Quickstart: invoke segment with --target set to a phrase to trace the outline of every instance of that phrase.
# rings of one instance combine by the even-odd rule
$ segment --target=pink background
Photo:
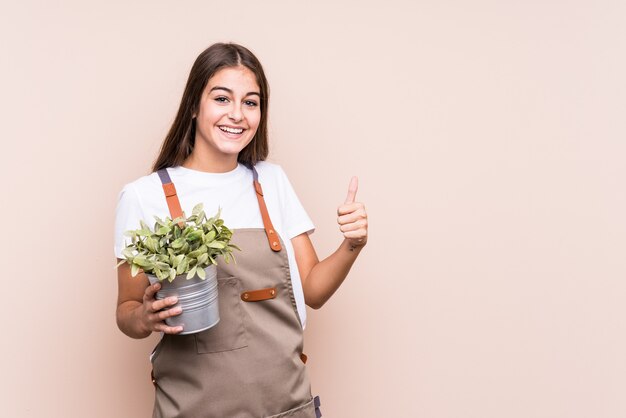
[[[149,417],[153,397],[147,356],[157,339],[132,340],[117,330],[114,317],[116,292],[113,246],[114,208],[122,185],[147,173],[176,110],[190,66],[198,53],[215,41],[235,41],[250,47],[265,65],[272,92],[270,108],[271,161],[282,164],[318,229],[312,237],[320,256],[327,256],[342,240],[335,222],[335,208],[343,202],[351,174],[361,178],[357,199],[366,203],[370,218],[370,241],[345,284],[322,310],[310,311],[305,340],[314,392],[322,396],[324,417],[524,418],[533,417],[626,417],[626,219],[626,77],[626,4],[622,1],[243,1],[20,2],[5,3],[0,14],[1,65],[3,272],[0,415],[7,417]]]

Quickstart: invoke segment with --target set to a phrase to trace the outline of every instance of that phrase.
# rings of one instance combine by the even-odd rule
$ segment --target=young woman
[[[163,336],[151,356],[156,393],[153,417],[316,417],[319,413],[319,400],[312,397],[304,362],[302,332],[306,319],[305,305],[319,309],[339,287],[367,240],[367,217],[363,203],[355,202],[357,178],[351,180],[345,202],[337,210],[337,221],[344,238],[338,249],[326,259],[319,261],[309,236],[314,227],[280,166],[265,162],[268,152],[267,127],[269,88],[261,64],[248,49],[234,43],[219,43],[211,46],[198,56],[191,70],[178,112],[150,174],[125,185],[120,194],[116,214],[116,255],[119,262],[125,242],[123,231],[138,228],[140,218],[152,225],[154,216],[171,216],[167,202],[176,199],[185,213],[190,213],[195,204],[203,202],[206,213],[210,215],[220,207],[225,224],[234,231],[232,242],[240,247],[236,264],[218,263],[220,322],[211,329],[194,334],[178,335],[183,328],[166,326],[164,319],[182,313],[175,297],[157,301],[155,296],[160,284],[149,285],[146,275],[131,277],[129,265],[123,263],[118,269],[117,325],[131,338],[145,338],[153,332],[161,332]],[[164,194],[164,184],[175,184],[175,194]]]

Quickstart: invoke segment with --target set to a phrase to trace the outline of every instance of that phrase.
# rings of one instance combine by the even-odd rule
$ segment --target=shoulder
[[[153,173],[140,177],[125,184],[119,193],[118,199],[141,201],[141,196],[145,196],[159,190],[161,184],[157,173],[153,171]]]
[[[256,168],[259,175],[259,180],[262,184],[266,183],[275,185],[277,188],[282,189],[286,187],[291,187],[290,182],[287,175],[285,171],[279,164],[263,161],[261,161],[255,165]]]
[[[264,176],[271,178],[281,178],[286,177],[285,173],[281,166],[275,163],[264,161],[260,161],[254,166],[259,174],[259,177]]]
[[[153,172],[149,174],[138,178],[131,182],[127,183],[127,186],[130,186],[136,190],[141,190],[152,187],[159,186],[161,182],[157,173],[158,172]]]

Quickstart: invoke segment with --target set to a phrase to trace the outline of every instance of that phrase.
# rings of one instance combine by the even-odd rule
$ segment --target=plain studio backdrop
[[[531,417],[608,418],[626,417],[626,197],[624,185],[626,177],[626,2],[616,1],[235,1],[109,1],[3,2],[0,20],[2,131],[2,320],[0,414],[4,417],[150,417],[153,399],[147,356],[158,339],[132,340],[117,330],[114,315],[117,291],[113,245],[114,210],[122,185],[147,174],[175,114],[194,57],[215,41],[234,41],[249,47],[264,64],[270,84],[270,161],[282,165],[317,228],[312,237],[320,258],[329,255],[342,240],[336,224],[336,207],[343,202],[351,175],[360,176],[357,200],[365,202],[370,218],[370,240],[343,286],[320,311],[310,310],[304,345],[314,393],[321,395],[324,417],[525,418]]]

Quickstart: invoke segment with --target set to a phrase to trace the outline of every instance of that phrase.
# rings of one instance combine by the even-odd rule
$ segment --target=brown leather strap
[[[246,302],[253,302],[267,300],[275,298],[277,294],[276,287],[268,288],[263,289],[246,291],[241,294],[241,299]]]
[[[172,219],[175,219],[179,217],[184,216],[179,200],[177,196],[175,187],[173,183],[169,183],[167,184],[163,184],[163,188],[165,193],[167,203]],[[179,222],[179,227],[184,228],[185,222]]]
[[[162,169],[157,172],[162,182],[162,185],[172,220],[182,216],[184,216],[177,194],[176,189],[168,174],[166,169]],[[184,228],[185,226],[185,222],[179,222],[179,227]]]
[[[278,235],[275,231],[273,226],[264,200],[263,193],[260,183],[255,179],[253,182],[259,204],[260,210],[262,217],[264,226],[270,247],[273,251],[277,252],[281,251],[282,247],[279,240]]]

